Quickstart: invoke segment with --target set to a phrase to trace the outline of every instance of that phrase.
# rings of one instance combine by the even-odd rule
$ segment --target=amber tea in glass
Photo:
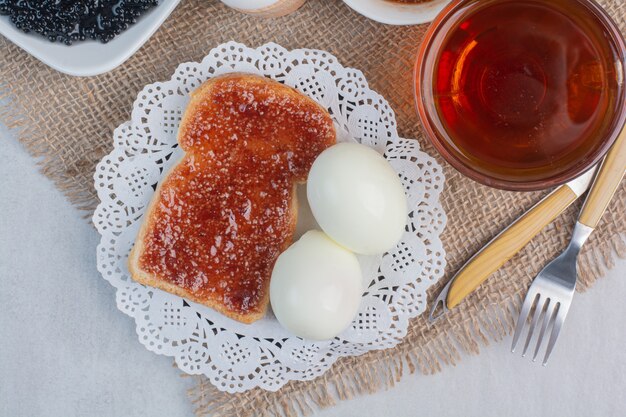
[[[607,149],[607,141],[623,123],[624,103],[624,44],[620,34],[607,26],[606,17],[596,3],[580,0],[477,0],[457,2],[447,9],[448,16],[439,17],[438,29],[426,40],[434,50],[423,52],[422,62],[418,62],[418,104],[428,132],[436,137],[437,149],[454,160],[453,165],[484,183],[510,189],[541,188],[566,179],[562,173],[578,173],[593,160],[598,160]]]

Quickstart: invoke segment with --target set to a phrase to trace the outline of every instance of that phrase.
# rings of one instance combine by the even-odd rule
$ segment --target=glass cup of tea
[[[543,189],[566,182],[585,172],[605,155],[624,125],[626,114],[625,66],[626,44],[616,25],[601,7],[592,0],[454,0],[437,17],[428,30],[419,51],[415,69],[416,105],[427,135],[442,156],[461,173],[485,185],[503,189],[520,191]]]

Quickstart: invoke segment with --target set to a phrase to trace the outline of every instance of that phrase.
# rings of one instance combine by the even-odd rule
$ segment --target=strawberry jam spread
[[[294,185],[305,181],[313,161],[326,148],[335,142],[335,133],[331,118],[320,106],[289,87],[259,77],[240,74],[220,77],[211,81],[196,92],[182,121],[178,141],[186,154],[167,176],[160,187],[148,219],[143,250],[138,260],[141,269],[181,289],[191,300],[219,305],[221,311],[238,315],[265,311],[270,277],[276,257],[291,243],[297,216]]]

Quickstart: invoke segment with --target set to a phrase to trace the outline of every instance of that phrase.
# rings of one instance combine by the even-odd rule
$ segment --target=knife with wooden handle
[[[550,223],[575,201],[588,189],[595,172],[595,167],[579,177],[559,187],[530,209],[493,239],[470,259],[447,284],[437,298],[430,312],[429,321],[433,322],[455,307],[469,294],[473,291],[493,273],[517,253],[548,224]]]

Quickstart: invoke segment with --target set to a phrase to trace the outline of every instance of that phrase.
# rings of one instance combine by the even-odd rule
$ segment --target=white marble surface
[[[116,309],[113,290],[98,274],[95,267],[96,232],[37,169],[36,164],[9,133],[0,127],[0,342],[0,417],[143,416],[192,416],[192,408],[185,396],[190,380],[179,376],[170,359],[149,353],[137,342],[132,321]],[[546,369],[509,353],[510,340],[486,348],[480,356],[466,356],[459,365],[434,376],[407,375],[394,389],[340,403],[335,407],[319,412],[319,417],[344,416],[504,416],[626,416],[626,328],[622,319],[626,316],[626,261],[620,261],[617,267],[586,294],[577,296],[551,363]]]

